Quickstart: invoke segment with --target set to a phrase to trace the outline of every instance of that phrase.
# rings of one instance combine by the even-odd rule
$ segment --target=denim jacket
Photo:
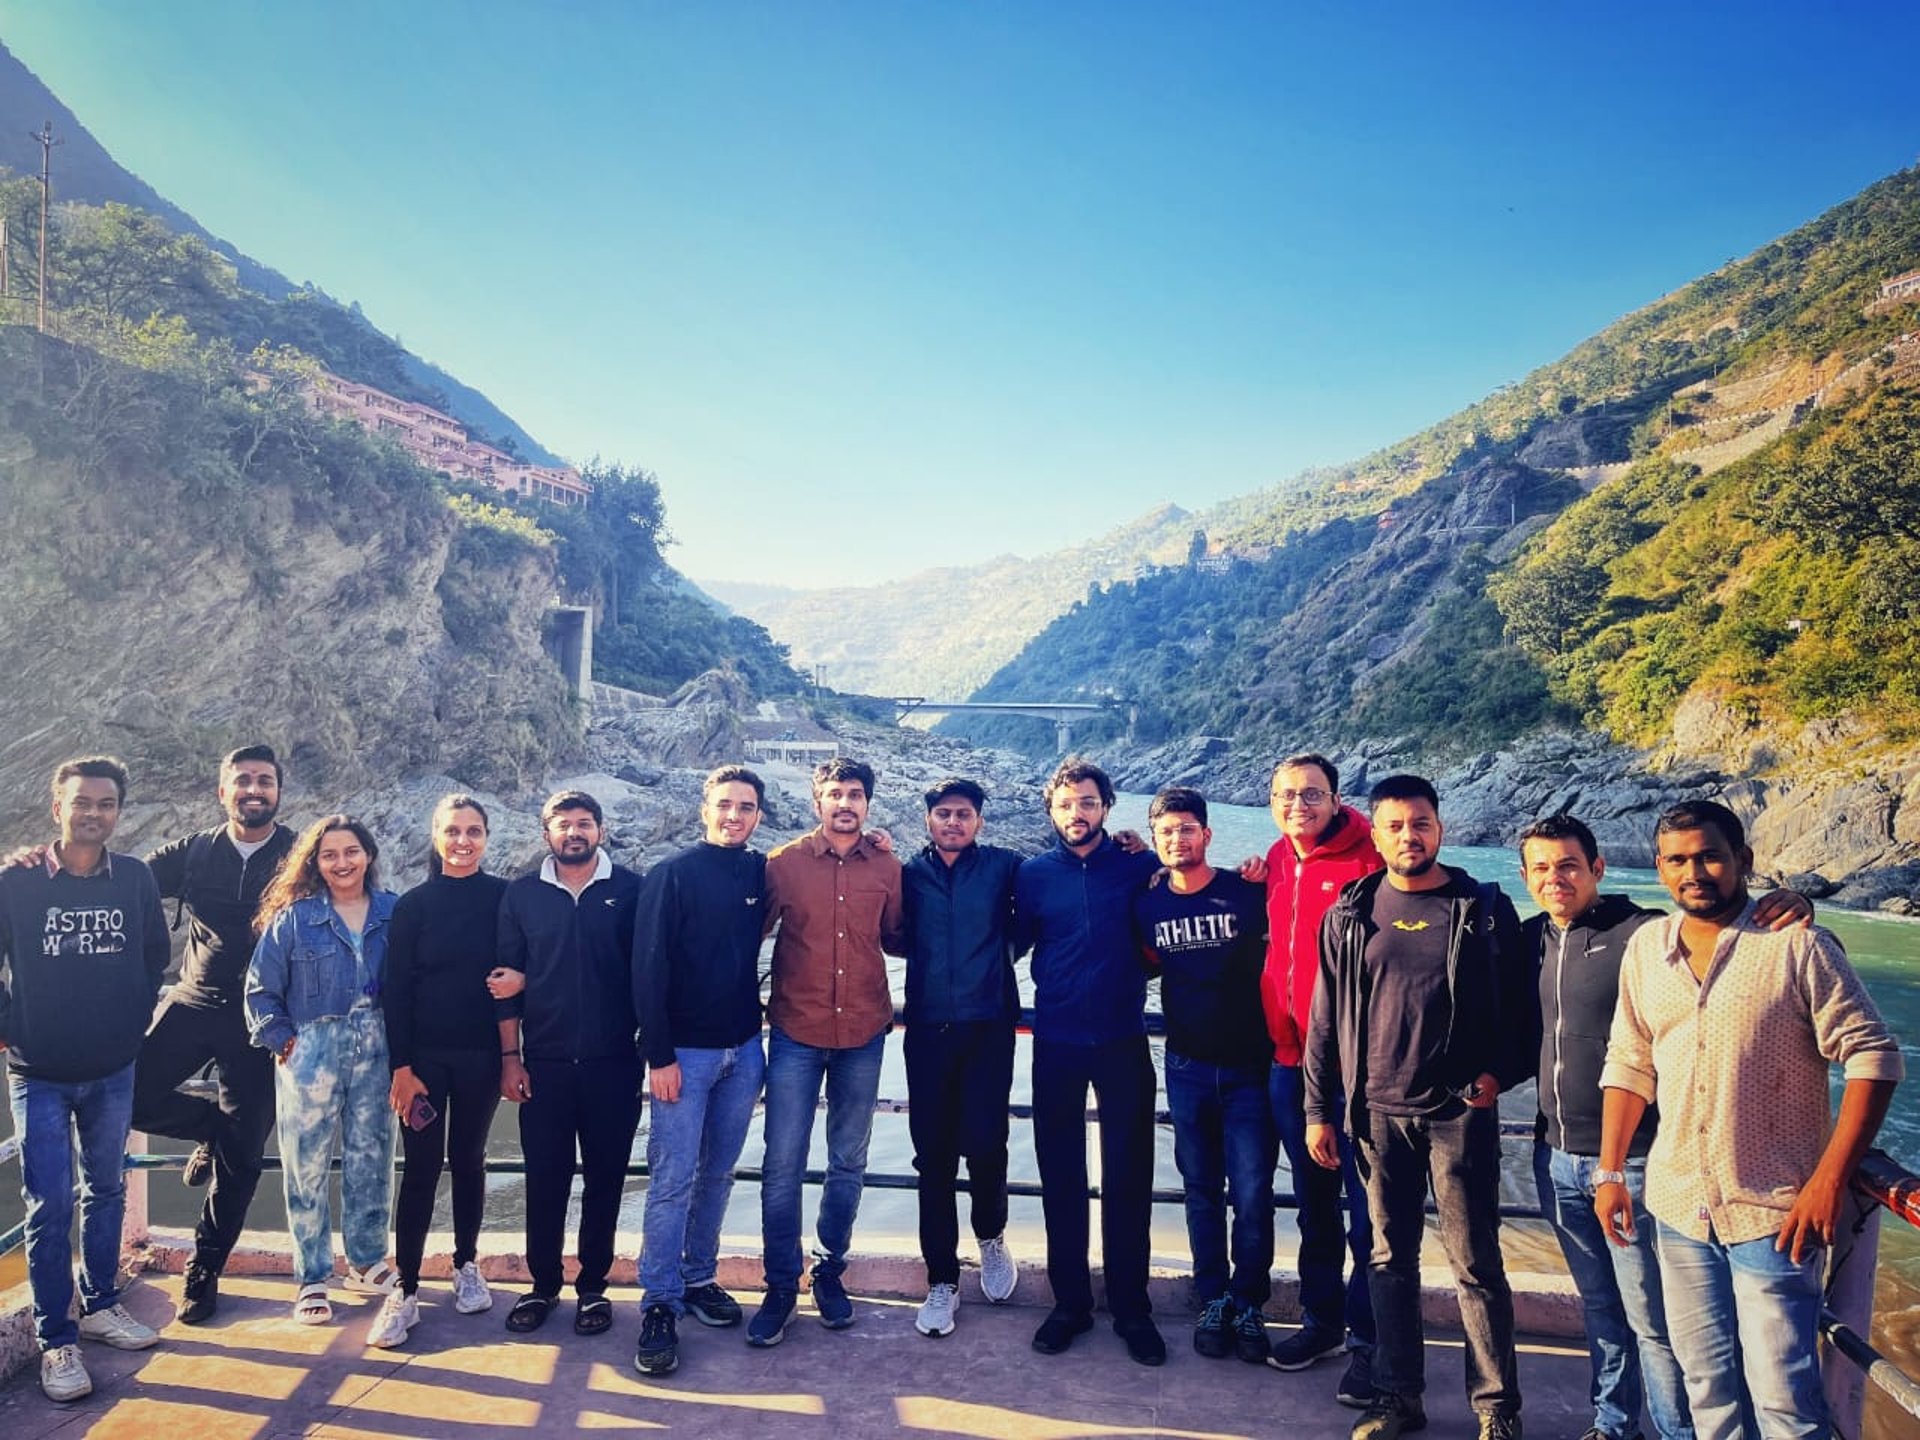
[[[246,975],[244,1003],[250,1037],[255,1045],[277,1053],[302,1025],[315,1020],[346,1015],[362,998],[370,998],[377,1007],[384,978],[388,925],[397,897],[385,890],[372,892],[362,943],[364,970],[357,969],[349,935],[325,894],[303,897],[276,914],[257,944]]]

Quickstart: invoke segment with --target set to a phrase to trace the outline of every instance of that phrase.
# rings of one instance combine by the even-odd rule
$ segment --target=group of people
[[[1817,1434],[1825,1421],[1815,1342],[1825,1257],[1846,1188],[1902,1074],[1899,1049],[1835,941],[1790,891],[1753,901],[1742,823],[1716,803],[1677,805],[1656,826],[1656,865],[1680,913],[1663,917],[1599,889],[1606,869],[1590,828],[1568,814],[1538,820],[1520,838],[1521,877],[1543,912],[1523,925],[1501,889],[1442,862],[1439,796],[1417,775],[1381,779],[1364,814],[1342,799],[1335,764],[1316,753],[1285,758],[1272,775],[1276,844],[1235,869],[1214,866],[1206,798],[1178,785],[1153,797],[1148,843],[1107,829],[1115,791],[1098,765],[1070,757],[1044,788],[1056,844],[1032,858],[982,842],[984,788],[952,777],[925,791],[927,843],[904,862],[867,822],[874,770],[840,757],[814,771],[815,829],[765,855],[750,846],[767,800],[761,778],[737,764],[706,777],[700,842],[640,876],[609,858],[601,805],[577,789],[547,799],[539,870],[509,881],[484,870],[489,817],[473,796],[447,795],[433,812],[430,878],[398,898],[379,884],[376,839],[352,816],[328,815],[297,836],[275,821],[283,775],[271,749],[250,745],[221,762],[223,825],[136,859],[106,849],[128,781],[117,760],[70,760],[53,777],[55,840],[0,869],[0,1022],[27,1199],[27,1252],[46,1394],[68,1400],[90,1390],[78,1339],[140,1349],[158,1338],[118,1302],[121,1157],[129,1127],[194,1141],[185,1179],[208,1187],[178,1319],[209,1319],[276,1120],[301,1322],[331,1320],[330,1156],[338,1143],[345,1287],[383,1295],[368,1343],[399,1347],[419,1320],[420,1266],[441,1169],[452,1169],[453,1309],[472,1314],[493,1303],[477,1265],[487,1135],[502,1097],[519,1107],[529,1287],[506,1314],[510,1332],[536,1331],[561,1303],[567,1201],[581,1176],[572,1327],[605,1333],[619,1202],[643,1105],[649,1112],[637,1370],[657,1377],[678,1368],[684,1318],[777,1346],[798,1312],[803,1276],[827,1329],[855,1322],[847,1270],[893,1001],[885,956],[905,957],[904,1054],[927,1294],[914,1323],[929,1338],[952,1333],[961,1299],[959,1176],[964,1161],[983,1298],[1004,1303],[1020,1278],[1004,1232],[1020,955],[1031,955],[1033,1128],[1052,1304],[1031,1344],[1058,1355],[1095,1323],[1087,1164],[1088,1091],[1097,1107],[1105,1303],[1116,1336],[1142,1365],[1167,1359],[1147,1289],[1157,1081],[1147,1039],[1147,981],[1159,977],[1166,1091],[1193,1261],[1196,1352],[1295,1370],[1344,1354],[1335,1398],[1359,1411],[1354,1440],[1389,1440],[1425,1425],[1419,1261],[1429,1188],[1460,1298],[1469,1400],[1486,1440],[1520,1436],[1513,1306],[1499,1246],[1500,1094],[1538,1076],[1538,1192],[1581,1295],[1593,1364],[1591,1440],[1637,1440],[1643,1404],[1659,1437]],[[752,1115],[763,1100],[763,1298],[751,1320],[717,1281],[720,1231]],[[1276,1163],[1284,1149],[1296,1197],[1302,1325],[1269,1344]],[[827,1160],[809,1247],[801,1196],[823,1090]],[[153,1008],[169,953],[164,899],[189,926],[180,979]],[[80,1166],[80,1319],[71,1321],[73,1139]],[[1834,1062],[1847,1078],[1836,1124],[1826,1083]],[[177,1088],[211,1063],[214,1097]],[[761,950],[774,942],[763,1024]],[[407,1161],[395,1205],[395,1130]]]

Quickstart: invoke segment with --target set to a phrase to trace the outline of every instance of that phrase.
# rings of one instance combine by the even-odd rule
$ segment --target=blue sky
[[[1550,359],[1620,315],[1767,240],[1920,156],[1910,4],[1641,4],[818,3],[280,3],[0,0],[0,35],[123,163],[238,247],[298,280],[311,280],[494,398],[551,449],[646,466],[662,479],[680,568],[695,576],[813,585],[861,583],[1009,551],[1030,556],[1090,537],[1165,500],[1194,507],[1395,441]]]

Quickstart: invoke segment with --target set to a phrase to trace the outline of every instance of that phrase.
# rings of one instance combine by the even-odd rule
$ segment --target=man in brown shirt
[[[812,778],[818,828],[774,850],[767,859],[767,927],[778,927],[772,964],[764,1128],[766,1146],[761,1189],[766,1298],[748,1328],[748,1343],[763,1347],[779,1344],[794,1313],[801,1270],[801,1196],[815,1112],[824,1081],[827,1099],[828,1164],[817,1217],[812,1286],[818,1317],[831,1330],[852,1324],[854,1308],[841,1279],[861,1195],[885,1039],[894,1014],[882,950],[903,951],[902,865],[863,834],[875,777],[870,766],[841,757],[821,764]]]
[[[1834,936],[1817,927],[1771,931],[1755,923],[1746,880],[1753,858],[1738,817],[1717,803],[1695,802],[1666,811],[1654,832],[1657,869],[1682,913],[1645,924],[1627,944],[1607,1055],[1595,1211],[1613,1242],[1626,1245],[1633,1234],[1632,1204],[1621,1172],[1643,1112],[1657,1098],[1662,1116],[1647,1163],[1646,1205],[1657,1223],[1659,1262],[1670,1342],[1680,1362],[1698,1440],[1729,1440],[1757,1429],[1765,1436],[1825,1435],[1829,1429],[1816,1338],[1827,1253],[1853,1171],[1878,1130],[1904,1068],[1898,1047]],[[1838,1063],[1847,1081],[1836,1124],[1829,1104],[1829,1069]]]

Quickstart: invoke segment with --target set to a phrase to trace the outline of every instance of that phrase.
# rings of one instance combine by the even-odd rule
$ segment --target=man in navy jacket
[[[920,1332],[934,1338],[952,1332],[960,1279],[956,1190],[959,1160],[967,1160],[971,1198],[971,1224],[980,1249],[982,1293],[993,1304],[1011,1298],[1018,1274],[1003,1237],[1007,1216],[1008,1119],[1018,998],[1013,966],[1012,896],[1020,855],[978,842],[986,793],[972,781],[951,776],[925,791],[929,842],[903,869],[907,937],[905,1058],[910,1098],[909,1120],[919,1178],[919,1232],[930,1292],[915,1321]]]
[[[1102,1173],[1102,1253],[1113,1328],[1137,1363],[1164,1364],[1165,1344],[1153,1322],[1147,1290],[1156,1082],[1145,1031],[1145,978],[1131,928],[1130,896],[1158,867],[1151,852],[1125,852],[1103,828],[1115,794],[1105,771],[1080,757],[1070,757],[1053,773],[1045,792],[1058,844],[1021,865],[1015,881],[1016,926],[1020,949],[1031,945],[1035,1004],[1032,1079],[1034,1143],[1042,1185],[1048,1275],[1055,1305],[1032,1339],[1040,1353],[1060,1354],[1092,1326],[1085,1121],[1087,1091],[1094,1092],[1100,1117]]]

